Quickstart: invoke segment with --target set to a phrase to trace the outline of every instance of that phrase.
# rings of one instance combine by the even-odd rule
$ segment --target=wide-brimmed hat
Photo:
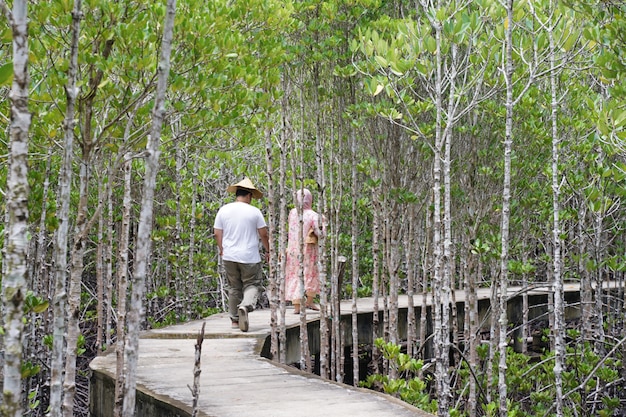
[[[231,193],[235,193],[239,188],[249,190],[252,194],[252,198],[259,199],[263,197],[263,193],[255,187],[249,178],[245,177],[243,180],[238,183],[229,186],[226,191]]]

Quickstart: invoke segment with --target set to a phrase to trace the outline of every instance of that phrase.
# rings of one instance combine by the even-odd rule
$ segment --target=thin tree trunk
[[[51,262],[49,258],[50,254],[48,249],[54,236],[50,234],[46,225],[47,219],[50,213],[47,208],[50,200],[50,194],[51,162],[54,148],[50,147],[47,154],[45,173],[42,189],[42,198],[40,207],[41,213],[36,238],[31,239],[28,254],[28,259],[34,259],[29,264],[26,275],[27,282],[26,286],[45,300],[50,299],[54,296],[53,283],[53,276],[50,270]],[[28,315],[25,322],[23,357],[31,362],[48,363],[50,356],[50,352],[47,346],[38,342],[51,333],[53,317],[50,308],[38,314],[27,308]],[[38,391],[44,378],[49,378],[49,373],[42,373],[41,377],[27,378],[23,387],[23,392],[30,392]],[[0,358],[0,373],[3,365]],[[0,336],[0,346],[2,346],[2,340]]]
[[[563,282],[561,272],[561,223],[559,215],[560,207],[560,187],[559,158],[560,139],[558,129],[558,115],[556,54],[553,22],[548,22],[548,33],[550,48],[549,58],[550,66],[551,113],[552,135],[552,182],[553,204],[553,280],[554,302],[554,327],[555,353],[554,371],[555,381],[555,408],[557,417],[563,417],[563,379],[562,375],[565,363],[565,338],[564,297]],[[550,12],[554,12],[552,6]]]
[[[380,337],[380,313],[379,309],[380,283],[380,226],[381,210],[378,193],[374,193],[373,202],[373,210],[372,251],[372,295],[373,299],[372,340],[374,341]],[[372,345],[372,360],[374,368],[373,372],[376,374],[381,374],[380,364],[379,362],[381,353],[374,342]]]
[[[443,165],[444,187],[444,218],[443,224],[444,228],[443,255],[443,304],[449,307],[449,312],[445,315],[449,318],[448,332],[452,334],[453,342],[455,346],[459,347],[458,338],[458,323],[456,303],[455,286],[453,272],[455,268],[452,250],[452,224],[451,201],[451,154],[452,132],[449,126],[445,130],[444,161]],[[449,100],[448,117],[452,116],[452,104],[455,90],[456,70],[455,68],[449,76],[451,85],[450,90],[451,91]],[[446,338],[445,352],[450,352],[450,337]],[[457,363],[459,358],[457,349],[453,349],[453,353]],[[456,53],[454,52],[452,61],[456,62]],[[456,51],[456,44],[451,47]]]
[[[70,64],[68,70],[68,81],[65,89],[67,105],[64,123],[64,153],[59,182],[58,213],[59,227],[57,231],[55,250],[55,295],[53,299],[54,322],[53,331],[53,342],[51,366],[50,411],[52,417],[59,416],[63,413],[65,379],[69,376],[64,373],[64,355],[66,351],[66,335],[69,330],[66,326],[67,302],[67,256],[70,202],[70,195],[72,180],[72,166],[76,100],[78,92],[76,85],[78,66],[78,52],[80,31],[81,9],[81,0],[75,0],[72,16],[72,38],[70,48]]]
[[[6,208],[8,219],[5,229],[5,244],[3,260],[4,275],[2,279],[4,342],[3,401],[0,407],[3,416],[22,417],[22,380],[21,376],[23,323],[23,306],[27,290],[26,283],[28,240],[28,201],[29,197],[28,174],[28,135],[31,122],[31,115],[28,109],[28,100],[29,76],[27,67],[28,61],[28,35],[27,0],[14,0],[10,20],[13,36],[13,82],[10,94],[11,107],[10,142],[10,155],[7,184]]]
[[[429,277],[428,265],[433,265],[431,254],[429,237],[432,231],[431,220],[432,218],[430,210],[426,209],[424,213],[425,214],[424,241],[421,259],[422,264],[421,283],[420,287],[421,291],[420,318],[420,331],[419,338],[420,348],[425,355],[426,346],[428,310],[428,296],[430,292],[428,288],[428,275]],[[420,370],[420,378],[422,374]]]
[[[119,234],[117,266],[117,329],[116,333],[117,337],[116,348],[116,378],[114,404],[114,417],[121,417],[123,408],[125,379],[124,366],[124,347],[126,332],[127,296],[129,265],[129,252],[130,220],[132,207],[131,188],[132,166],[132,161],[130,153],[126,153],[123,168],[124,174],[121,229]]]
[[[326,237],[327,233],[323,233],[318,242],[319,248],[318,265],[320,287],[320,375],[324,378],[329,379],[329,342],[330,332],[327,319],[328,313],[328,298],[326,250]],[[324,141],[321,133],[319,129],[321,123],[317,122],[316,145],[316,152],[317,170],[316,174],[319,194],[318,197],[318,210],[319,214],[318,223],[321,225],[325,223],[326,209],[326,185],[324,151]],[[319,98],[316,93],[316,114],[320,112],[319,105]]]
[[[46,244],[48,233],[46,225],[46,219],[48,215],[47,207],[49,200],[49,196],[51,169],[51,163],[53,148],[49,147],[47,155],[45,177],[42,189],[43,202],[41,206],[41,212],[38,229],[37,238],[32,240],[34,244],[36,241],[35,260],[31,265],[27,276],[31,277],[29,287],[33,289],[35,293],[48,295],[50,290],[49,286],[50,282],[48,268],[46,260],[47,253]],[[42,331],[47,332],[46,328],[40,328]],[[44,314],[44,322],[47,314],[47,310]]]
[[[74,230],[74,241],[72,247],[70,274],[67,309],[68,309],[66,331],[67,349],[65,364],[65,377],[63,385],[64,392],[63,399],[63,416],[72,417],[74,413],[74,398],[76,390],[76,365],[78,340],[80,332],[79,321],[82,281],[82,276],[84,268],[84,257],[87,235],[90,225],[87,218],[88,194],[88,187],[90,179],[90,172],[89,161],[91,157],[89,149],[90,145],[86,144],[83,148],[84,151],[80,169],[79,202]]]
[[[594,321],[594,349],[597,354],[604,354],[605,350],[604,345],[605,334],[604,329],[604,306],[602,282],[602,269],[600,266],[602,261],[601,257],[603,234],[603,212],[595,213],[594,230],[594,255],[597,267],[594,273],[595,294],[594,313],[595,320]]]
[[[139,341],[139,333],[143,312],[143,305],[146,279],[150,253],[150,241],[152,228],[153,208],[153,201],[159,162],[161,133],[165,111],[165,98],[169,74],[174,22],[176,11],[176,0],[167,0],[161,54],[158,65],[158,78],[153,110],[151,134],[146,147],[146,170],[137,237],[136,263],[133,278],[133,285],[131,299],[131,308],[128,315],[128,332],[125,345],[125,356],[124,361],[127,366],[127,373],[125,383],[125,394],[123,408],[123,417],[130,417],[135,415],[137,366]]]
[[[175,163],[176,169],[174,175],[174,179],[176,186],[175,199],[176,197],[175,222],[175,231],[173,252],[178,254],[183,244],[181,237],[181,232],[183,227],[182,222],[181,206],[182,192],[182,179],[181,172],[183,169],[184,163],[180,140],[175,140]],[[188,302],[182,303],[180,299],[182,294],[190,295],[191,293],[185,291],[186,282],[188,283],[193,280],[192,276],[183,273],[180,263],[174,263],[173,268],[173,289],[170,285],[170,294],[166,299],[165,305],[167,305],[167,301],[173,301],[175,310],[179,314],[183,312],[184,304],[188,306],[192,303]],[[178,122],[171,125],[173,137],[177,137],[180,128]],[[183,282],[183,275],[185,275]]]
[[[287,145],[291,127],[288,117],[288,102],[287,98],[288,94],[281,100],[283,118],[282,119],[283,124],[280,135],[281,140],[280,142],[279,193],[280,197],[279,232],[279,265],[278,269],[279,273],[277,287],[278,285],[278,299],[280,311],[280,321],[278,325],[278,361],[284,363],[286,359],[286,327],[285,316],[286,312],[285,291],[286,259],[287,237],[287,230],[284,225],[288,223],[287,204],[286,199]],[[287,80],[283,79],[283,85],[288,86]]]
[[[414,353],[416,338],[416,322],[414,305],[415,285],[415,265],[416,265],[413,246],[415,240],[414,237],[414,228],[416,224],[413,205],[410,207],[409,213],[409,217],[407,222],[408,226],[404,241],[405,256],[407,280],[407,295],[408,299],[407,314],[407,333],[406,337],[407,341],[407,353],[410,357],[414,357]]]
[[[386,264],[389,278],[389,304],[388,308],[389,320],[389,334],[388,341],[396,345],[399,345],[398,328],[398,303],[399,281],[398,272],[400,263],[399,246],[399,234],[398,218],[395,213],[388,213],[385,217],[385,232],[386,236],[385,241]],[[394,367],[390,376],[395,379],[397,376],[395,373],[396,368]]]
[[[97,308],[96,318],[97,322],[96,337],[96,347],[99,351],[103,346],[104,322],[104,308],[105,304],[104,297],[104,256],[106,244],[104,240],[104,214],[102,209],[98,214],[97,242],[96,255],[96,286]],[[98,187],[98,206],[104,208],[106,188],[104,184],[104,180],[100,179]]]
[[[478,323],[479,318],[477,297],[476,278],[481,279],[482,275],[482,255],[479,251],[476,256],[477,267],[475,272],[471,270],[467,271],[467,278],[466,295],[468,307],[468,313],[469,319],[468,323],[469,331],[469,369],[476,375],[479,364],[477,350],[480,341],[478,338],[480,329]],[[476,417],[477,413],[477,386],[478,382],[472,375],[469,382],[469,395],[468,404],[470,417]]]
[[[499,317],[500,305],[498,301],[499,297],[499,291],[500,287],[497,281],[497,274],[495,270],[497,268],[495,265],[491,265],[491,271],[490,278],[491,288],[490,299],[491,313],[489,317],[490,321],[489,352],[489,358],[486,367],[486,380],[487,386],[491,386],[494,382],[493,371],[497,349],[496,346],[498,342],[499,334],[498,319]],[[486,402],[489,403],[492,401],[492,390],[488,389],[486,392]]]
[[[307,299],[305,287],[303,265],[304,240],[302,239],[303,233],[303,212],[301,203],[296,202],[299,220],[298,225],[299,246],[298,261],[299,266],[298,271],[298,275],[299,285],[302,290],[300,300],[300,312],[299,314],[300,324],[299,328],[300,332],[300,370],[310,371],[311,367],[311,363],[308,342],[308,328],[306,316],[306,305]],[[296,169],[292,167],[292,170],[295,176]],[[300,169],[302,170],[302,164],[300,164]],[[294,179],[294,186],[296,185],[295,178]],[[297,201],[295,197],[293,201]]]
[[[334,370],[334,380],[340,383],[344,381],[344,373],[343,371],[345,362],[344,347],[344,343],[343,343],[345,331],[341,323],[340,305],[341,299],[341,284],[343,281],[347,259],[345,256],[341,255],[337,257],[337,263],[333,280],[334,292],[332,299],[333,299],[333,334],[334,347],[334,365],[332,369]]]
[[[358,225],[357,221],[358,217],[357,208],[358,189],[357,184],[357,151],[356,134],[353,127],[350,134],[351,158],[352,158],[351,169],[351,212],[352,216],[351,229],[352,268],[351,272],[352,276],[352,350],[353,372],[353,385],[358,387],[359,377],[359,354],[358,331],[358,319],[357,302],[358,294],[357,290],[359,285],[358,274],[357,238],[358,234]]]
[[[453,278],[454,261],[452,251],[452,223],[451,200],[451,148],[453,131],[452,130],[457,97],[459,93],[456,91],[457,73],[457,45],[452,42],[451,49],[450,66],[446,68],[446,76],[449,88],[445,125],[443,132],[444,137],[443,168],[443,184],[444,188],[443,199],[443,229],[444,233],[443,246],[443,266],[442,305],[444,312],[444,347],[444,354],[447,359],[450,351],[450,332],[452,333],[453,341],[458,347],[457,310],[453,291],[454,287]],[[456,348],[453,353],[458,360],[458,354]],[[451,399],[451,393],[447,394]],[[450,361],[446,360],[447,366]]]
[[[82,282],[82,277],[84,270],[84,257],[86,249],[87,236],[97,215],[88,220],[88,191],[91,178],[91,167],[92,153],[96,148],[96,144],[93,139],[92,125],[93,119],[93,103],[103,77],[103,69],[97,69],[89,79],[89,93],[81,100],[80,104],[84,114],[80,128],[81,148],[82,152],[79,171],[79,193],[72,248],[70,275],[68,286],[67,321],[65,371],[63,386],[64,393],[63,400],[63,416],[72,417],[74,413],[74,398],[76,390],[76,366],[78,337],[80,333],[79,322]],[[113,40],[106,42],[102,53],[103,57],[108,57],[112,51]],[[73,15],[74,22],[80,17],[80,8]],[[78,0],[74,7],[80,7]]]
[[[521,328],[522,350],[522,354],[527,354],[528,350],[528,345],[527,340],[530,333],[529,316],[529,308],[528,285],[528,274],[525,272],[523,272],[522,277],[522,323]],[[528,260],[525,253],[523,259],[523,263],[525,266]]]
[[[443,110],[442,97],[443,93],[442,78],[442,59],[441,55],[442,33],[441,23],[432,21],[431,23],[435,32],[436,48],[436,67],[435,106],[436,110],[435,143],[433,161],[433,198],[434,202],[433,231],[433,240],[434,262],[433,268],[434,320],[434,331],[435,335],[434,346],[436,369],[435,369],[437,384],[438,412],[439,416],[447,416],[449,412],[450,395],[451,396],[448,371],[449,325],[449,298],[446,293],[443,259],[444,242],[441,235],[442,230],[441,207],[441,178],[442,172],[441,163],[442,157],[441,153],[444,139],[442,130],[443,122]]]
[[[191,208],[189,224],[188,264],[188,272],[185,274],[188,278],[184,280],[184,294],[187,294],[187,298],[190,298],[189,294],[193,294],[196,288],[195,263],[194,259],[196,251],[196,222],[198,186],[198,163],[193,163],[192,187]],[[192,317],[192,304],[189,299],[186,303],[186,317]]]
[[[500,273],[499,286],[500,293],[499,308],[499,355],[498,376],[499,408],[500,417],[507,417],[508,413],[506,373],[507,348],[508,344],[507,333],[508,321],[507,314],[509,231],[511,188],[511,159],[513,115],[513,61],[512,54],[513,0],[506,0],[507,22],[505,29],[505,54],[504,69],[506,89],[506,110],[504,152],[504,175],[502,197]]]
[[[332,320],[331,343],[331,379],[340,383],[344,382],[345,376],[345,342],[347,327],[342,321],[342,308],[341,303],[343,296],[343,278],[348,258],[338,252],[339,244],[339,233],[332,233],[329,246],[333,249],[331,253],[331,262],[333,266],[333,274],[331,278],[331,312]],[[343,192],[345,188],[344,169],[347,163],[334,164],[335,169],[330,177],[330,183],[331,195],[330,202],[332,202],[331,211],[332,216],[330,220],[331,230],[341,230],[341,226],[344,221],[341,215],[342,201],[346,197]],[[334,139],[334,146],[330,146],[330,153],[329,160],[334,161],[350,161],[349,150],[345,148],[350,145],[350,141],[343,139],[349,137],[351,127],[345,123],[338,112],[337,121],[338,131]],[[344,96],[337,97],[339,107],[345,109]]]
[[[269,271],[269,288],[270,320],[271,333],[270,342],[270,355],[275,360],[279,360],[278,355],[278,334],[277,330],[278,324],[278,315],[277,317],[279,303],[276,271],[274,267],[276,259],[274,255],[276,251],[275,246],[274,232],[275,218],[275,205],[271,202],[268,206],[268,220],[270,227],[270,233],[269,246],[270,250]],[[266,160],[268,180],[269,185],[267,195],[269,201],[273,202],[275,199],[273,151],[271,130],[266,129],[265,135]]]
[[[592,340],[593,336],[593,330],[594,326],[593,315],[594,311],[593,292],[590,274],[586,264],[588,260],[586,224],[587,216],[587,207],[584,199],[579,199],[578,204],[577,239],[578,243],[578,271],[581,278],[580,289],[581,293],[582,327],[582,341]]]
[[[105,338],[106,348],[112,345],[112,327],[113,306],[112,302],[113,298],[113,240],[114,228],[113,215],[112,186],[114,181],[113,176],[113,164],[109,164],[108,173],[108,180],[106,192],[107,210],[107,236],[105,261],[106,267],[106,299],[105,308],[106,326]]]
[[[548,329],[554,329],[555,325],[555,314],[554,316],[555,308],[555,301],[552,293],[547,299],[548,323]],[[553,288],[554,276],[554,272],[553,268],[551,269],[547,269],[546,274],[546,281],[552,290]],[[549,342],[549,347],[550,351],[555,352],[555,344],[554,333],[550,332],[548,336]],[[548,248],[551,248],[551,245],[547,245]]]
[[[382,278],[380,287],[381,291],[380,295],[382,300],[382,317],[383,319],[381,332],[383,336],[382,337],[385,342],[389,341],[389,315],[389,290],[388,292],[389,284],[389,273],[387,265],[387,262],[383,262],[381,274]],[[389,361],[383,354],[382,367],[382,371],[383,375],[389,375]],[[387,253],[388,247],[385,243],[383,246],[383,256],[385,260],[388,256]],[[387,212],[383,210],[383,219],[387,218]],[[383,206],[387,207],[387,201],[384,201]],[[386,233],[386,225],[383,229],[383,233]],[[383,236],[383,243],[387,238]]]

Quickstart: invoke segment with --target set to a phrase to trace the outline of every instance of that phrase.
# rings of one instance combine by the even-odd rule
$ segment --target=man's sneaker
[[[239,329],[243,332],[247,332],[249,328],[248,313],[247,308],[243,307],[239,307],[238,309]]]
[[[240,328],[239,327],[239,322],[235,320],[231,320],[231,328],[236,329]]]

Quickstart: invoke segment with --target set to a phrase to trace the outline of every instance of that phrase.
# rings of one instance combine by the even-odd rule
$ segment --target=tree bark
[[[357,217],[358,219],[357,206],[358,191],[357,178],[357,148],[356,133],[353,127],[350,132],[350,142],[352,163],[351,164],[351,211],[352,215],[351,230],[352,268],[351,267],[352,281],[352,315],[351,319],[352,327],[352,355],[353,385],[358,387],[359,377],[359,359],[358,326],[358,313],[357,304],[359,279],[358,278],[358,259],[357,252],[358,248],[357,244],[358,228]]]
[[[105,270],[106,284],[105,329],[105,342],[107,347],[111,346],[112,342],[112,330],[111,332],[113,309],[113,237],[114,233],[112,185],[114,183],[113,174],[113,166],[109,164],[108,171],[108,182],[106,190],[107,218],[107,231],[105,257],[106,272]]]
[[[104,324],[105,300],[104,286],[105,272],[104,264],[105,260],[106,244],[104,237],[104,210],[100,210],[98,214],[98,222],[96,244],[96,297],[97,301],[96,314],[96,349],[100,350],[103,346]],[[104,207],[105,201],[106,186],[101,178],[98,185],[98,207]],[[104,162],[100,161],[101,165]]]
[[[277,283],[277,272],[275,266],[276,254],[275,223],[276,216],[275,209],[275,194],[274,179],[275,173],[274,168],[273,157],[272,134],[268,127],[265,132],[265,142],[268,182],[269,185],[267,195],[270,204],[268,206],[268,219],[270,234],[269,242],[270,254],[268,269],[269,269],[269,287],[270,319],[271,336],[270,339],[270,354],[273,359],[279,361],[278,354],[279,345],[278,344],[278,315],[280,302],[278,297],[279,293]]]
[[[72,38],[70,46],[70,64],[68,70],[68,81],[65,89],[67,106],[64,122],[64,151],[63,162],[59,178],[59,195],[58,199],[59,209],[58,215],[59,225],[57,232],[55,249],[55,294],[53,300],[54,321],[53,332],[53,342],[51,366],[50,408],[52,417],[59,416],[65,412],[63,408],[64,398],[64,386],[67,375],[63,375],[66,336],[67,292],[67,258],[68,236],[70,213],[70,196],[72,180],[72,169],[75,115],[75,107],[78,91],[76,84],[78,65],[78,54],[80,31],[80,22],[82,18],[81,5],[81,0],[75,0],[72,15]],[[73,394],[71,400],[73,406]]]
[[[328,379],[330,374],[329,357],[330,335],[330,331],[328,323],[328,291],[329,293],[327,274],[326,232],[320,238],[318,243],[319,247],[318,265],[320,286],[320,375],[324,378]],[[324,152],[325,143],[320,132],[316,140],[317,170],[316,174],[319,194],[318,199],[319,224],[322,225],[327,217],[326,210],[326,184]]]
[[[547,26],[549,45],[551,107],[552,147],[552,184],[553,242],[553,281],[554,303],[554,323],[555,359],[554,363],[555,391],[555,408],[557,417],[563,417],[563,374],[565,363],[565,341],[564,294],[562,274],[561,248],[560,189],[559,150],[561,141],[558,130],[558,112],[557,85],[556,48],[554,36],[554,26],[556,22],[548,21]],[[550,14],[554,12],[551,1]]]
[[[82,277],[84,266],[84,255],[86,248],[86,241],[90,223],[87,218],[88,194],[88,187],[90,180],[90,169],[89,162],[91,158],[90,145],[85,143],[83,156],[80,164],[79,197],[79,203],[74,230],[74,239],[72,247],[67,309],[66,342],[65,377],[63,383],[63,416],[68,417],[73,417],[74,411],[74,398],[76,390],[76,370],[77,346],[80,332],[79,319],[81,297]]]
[[[197,197],[198,195],[198,163],[193,163],[191,208],[189,224],[188,262],[188,272],[182,271],[184,275],[188,276],[184,284],[184,295],[185,293],[189,299],[189,294],[193,294],[195,290],[195,283],[197,279],[195,275],[196,234]],[[186,306],[185,312],[187,317],[192,317],[192,308],[193,304],[189,300],[185,302]]]
[[[413,207],[410,208],[407,224],[408,225],[404,240],[406,270],[407,278],[407,295],[408,299],[407,314],[407,353],[410,357],[414,357],[414,351],[416,339],[416,324],[414,304],[415,286],[415,266],[416,264],[414,256],[414,237],[416,221]]]
[[[28,150],[29,140],[28,135],[31,122],[31,115],[28,108],[29,92],[28,53],[28,33],[27,0],[14,0],[10,22],[13,36],[13,82],[10,94],[11,109],[9,171],[8,169],[6,207],[8,218],[5,230],[5,244],[3,264],[5,274],[2,279],[4,322],[4,350],[3,399],[0,409],[3,416],[18,417],[22,415],[22,381],[20,369],[22,361],[23,309],[27,289],[26,283],[28,241],[28,200],[29,196],[28,173]]]
[[[581,290],[582,332],[582,341],[593,340],[594,317],[593,316],[594,312],[593,291],[590,274],[586,264],[590,258],[587,252],[587,232],[586,234],[587,207],[586,202],[581,198],[577,202],[578,208],[577,237],[578,243],[578,269],[581,275],[580,292]]]
[[[168,0],[167,2],[161,51],[157,72],[158,78],[153,111],[151,133],[146,148],[146,170],[137,237],[136,264],[133,276],[133,286],[131,298],[131,308],[128,315],[128,333],[126,339],[124,361],[127,366],[123,412],[123,417],[131,417],[135,415],[137,366],[139,341],[139,333],[143,312],[143,307],[146,278],[150,254],[154,196],[159,161],[161,132],[165,113],[165,98],[170,67],[170,60],[172,45],[174,23],[176,11],[176,0]]]
[[[278,333],[278,361],[284,364],[286,357],[286,327],[285,316],[286,312],[285,291],[286,259],[287,237],[287,229],[284,225],[288,223],[288,218],[286,197],[287,157],[287,145],[291,130],[291,125],[289,120],[287,95],[286,93],[281,101],[282,123],[282,127],[280,135],[279,164],[279,193],[280,197],[279,232],[279,258],[277,292],[276,296],[280,313],[280,321],[276,330]],[[283,78],[283,86],[286,92],[290,91],[291,85],[287,79]]]
[[[372,334],[372,340],[374,341],[381,336],[380,325],[380,308],[379,304],[380,290],[380,227],[382,212],[381,204],[379,202],[379,195],[375,191],[373,199],[373,214],[372,247],[372,293],[373,301]],[[381,353],[374,342],[372,345],[372,360],[374,369],[373,372],[377,374],[381,373],[380,362]]]
[[[434,202],[433,211],[433,242],[434,260],[433,271],[434,313],[435,353],[438,407],[438,415],[447,416],[449,412],[450,394],[450,389],[448,369],[449,362],[448,358],[449,340],[449,297],[445,288],[444,241],[441,235],[443,225],[441,215],[442,152],[445,139],[443,129],[443,73],[441,52],[442,38],[442,28],[440,22],[430,22],[435,32],[436,48],[436,54],[435,107],[436,111],[433,177],[433,198]]]
[[[513,0],[507,0],[506,4],[507,20],[505,27],[505,48],[504,75],[506,87],[506,100],[505,104],[506,110],[504,147],[504,174],[502,194],[501,231],[500,273],[499,286],[499,354],[498,375],[499,409],[500,417],[507,417],[508,413],[506,373],[507,366],[506,362],[508,341],[507,336],[508,319],[507,314],[508,280],[509,221],[510,223],[511,179],[511,161],[513,114],[513,60],[512,56]]]
[[[123,402],[125,395],[124,348],[126,333],[127,296],[129,265],[129,254],[130,222],[132,207],[131,188],[132,166],[132,161],[130,153],[126,153],[123,168],[124,178],[123,187],[122,214],[122,222],[119,234],[117,265],[117,326],[116,334],[117,338],[116,345],[116,377],[114,403],[114,417],[122,417]]]

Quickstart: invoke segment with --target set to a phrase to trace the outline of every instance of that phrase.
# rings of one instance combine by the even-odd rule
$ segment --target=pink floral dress
[[[312,203],[312,195],[308,189],[298,190],[297,197],[299,201],[301,199],[302,191],[304,191],[304,198],[302,202],[302,210],[303,222],[302,235],[300,231],[298,212],[296,208],[292,209],[289,214],[288,244],[286,257],[285,290],[285,300],[300,300],[303,294],[298,277],[299,271],[298,257],[300,249],[301,242],[305,241],[306,236],[312,227],[315,234],[319,237],[325,235],[325,221],[320,226],[320,217],[318,213],[311,209]],[[320,286],[318,265],[319,247],[317,243],[305,243],[303,251],[303,267],[304,285],[306,293],[312,295],[317,295],[320,291]]]

